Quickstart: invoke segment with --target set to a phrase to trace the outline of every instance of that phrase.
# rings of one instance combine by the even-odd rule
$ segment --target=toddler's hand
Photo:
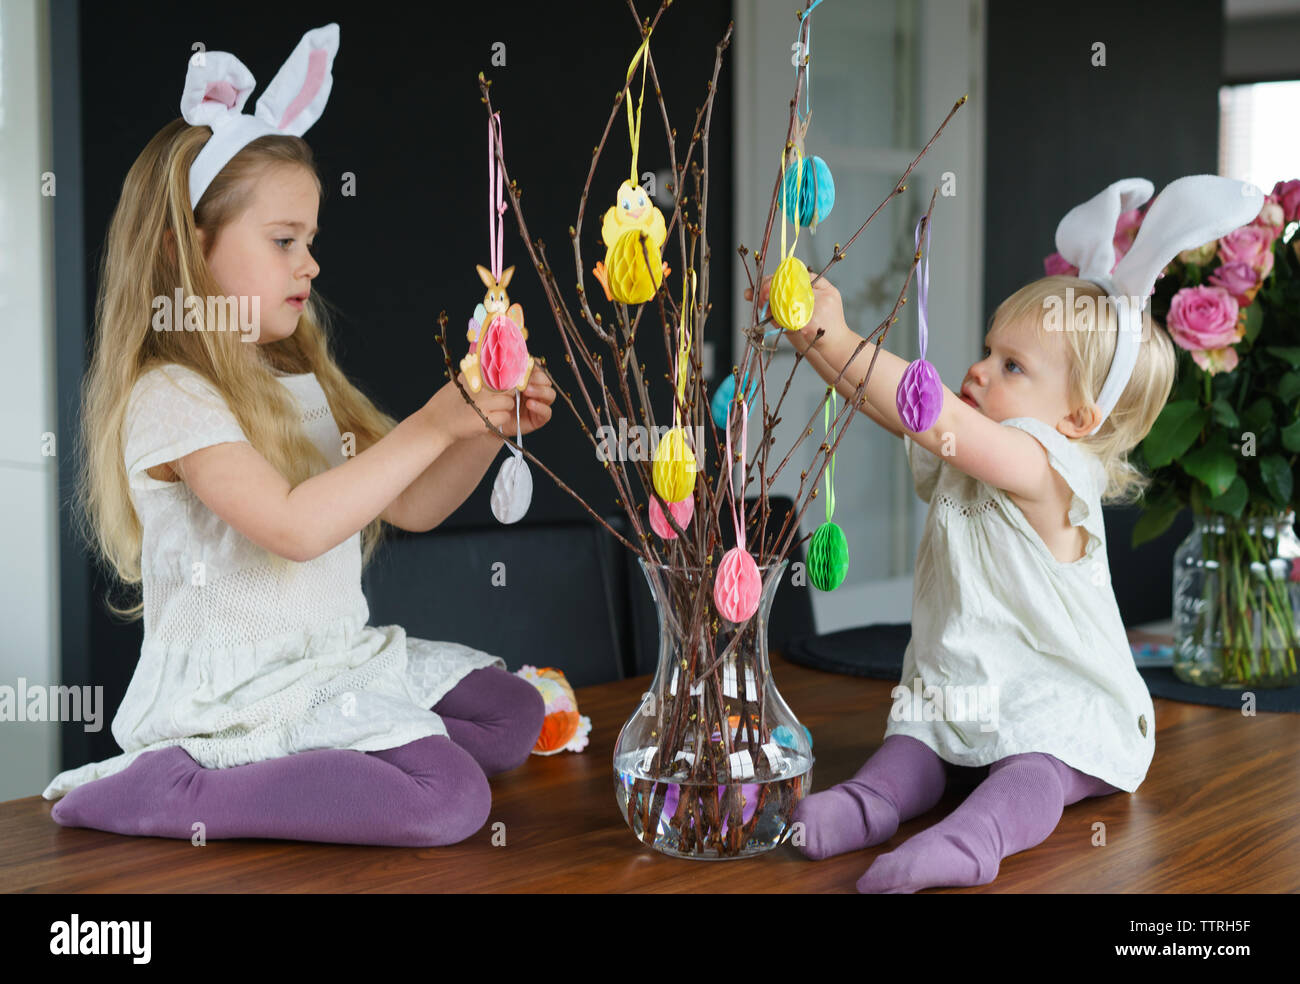
[[[849,330],[844,317],[841,296],[837,289],[825,276],[813,284],[814,302],[814,310],[808,325],[798,333],[805,345],[811,344],[820,329],[825,329],[825,333],[822,337],[823,341],[838,334]],[[763,304],[767,303],[772,277],[768,275],[760,286],[760,309]],[[752,300],[753,293],[751,288],[746,288],[744,295],[746,300]],[[792,334],[783,330],[782,334]]]

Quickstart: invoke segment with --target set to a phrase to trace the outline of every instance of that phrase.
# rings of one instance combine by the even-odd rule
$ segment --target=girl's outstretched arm
[[[382,518],[393,525],[412,532],[426,532],[438,526],[460,506],[477,487],[504,444],[503,439],[487,431],[482,436],[460,439],[444,451],[381,514]]]
[[[218,516],[250,540],[281,557],[301,562],[310,561],[340,544],[384,512],[425,471],[456,444],[475,444],[488,430],[474,408],[468,405],[453,382],[447,384],[417,411],[401,421],[379,440],[343,463],[291,487],[287,479],[246,441],[220,443],[201,448],[170,463],[199,499]],[[514,399],[483,389],[473,400],[495,426],[502,429],[513,420]]]
[[[229,442],[202,448],[175,460],[173,467],[201,501],[223,520],[253,542],[278,555],[299,562],[311,560],[332,549],[380,515],[415,478],[452,445],[454,439],[443,430],[427,405],[397,424],[388,434],[344,463],[312,477],[295,487],[248,442]]]
[[[1041,500],[1051,496],[1055,483],[1044,447],[1026,432],[991,420],[940,382],[942,405],[934,425],[925,432],[908,432],[897,412],[896,392],[909,363],[881,347],[877,357],[875,343],[867,343],[854,355],[863,338],[846,326],[839,291],[824,277],[813,286],[815,303],[812,318],[802,331],[783,332],[800,351],[820,353],[820,360],[809,360],[828,383],[846,366],[837,391],[850,400],[876,358],[865,391],[863,410],[893,433],[905,434],[927,450],[948,459],[954,467],[984,482],[1028,500]],[[767,302],[771,277],[765,278],[760,288],[759,303]],[[813,340],[822,327],[826,331],[814,344]],[[752,298],[752,291],[746,288],[745,297]]]

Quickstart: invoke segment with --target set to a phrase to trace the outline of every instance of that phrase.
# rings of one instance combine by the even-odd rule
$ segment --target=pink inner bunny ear
[[[322,113],[332,87],[331,66],[338,49],[339,30],[337,24],[331,23],[305,33],[258,100],[255,115],[268,125],[285,134],[300,136],[313,125]]]
[[[230,82],[225,80],[208,83],[204,91],[203,102],[214,102],[222,104],[228,109],[233,108],[238,98],[238,92]]]
[[[328,56],[324,49],[314,49],[309,56],[306,75],[302,87],[277,124],[278,128],[283,130],[294,117],[311,103],[316,96],[324,82],[327,70]]]
[[[180,103],[181,115],[192,125],[213,125],[241,111],[256,83],[254,77],[238,58],[228,52],[208,51],[200,62],[190,60]]]

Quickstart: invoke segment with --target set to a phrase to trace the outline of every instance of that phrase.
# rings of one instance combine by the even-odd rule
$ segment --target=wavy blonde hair
[[[994,313],[993,324],[1013,323],[1036,327],[1045,344],[1060,344],[1067,359],[1067,383],[1071,407],[1080,407],[1096,401],[1110,368],[1118,338],[1118,321],[1114,303],[1100,303],[1107,294],[1091,281],[1071,276],[1048,276],[1027,284],[1005,299]],[[1149,305],[1144,309],[1141,342],[1132,375],[1108,416],[1094,435],[1077,438],[1075,442],[1098,457],[1106,471],[1106,485],[1101,498],[1106,504],[1127,504],[1140,501],[1152,479],[1128,460],[1128,453],[1145,438],[1168,400],[1175,381],[1177,362],[1174,344],[1164,327],[1152,318]],[[1046,315],[1053,297],[1059,305],[1062,332],[1048,329]],[[1066,288],[1072,288],[1075,304],[1067,303]],[[1079,297],[1090,297],[1092,303],[1077,307]]]
[[[241,332],[228,330],[156,331],[151,327],[155,297],[172,297],[178,285],[186,298],[224,296],[205,260],[198,235],[201,228],[211,245],[223,228],[251,204],[256,180],[269,168],[304,167],[323,193],[309,145],[299,137],[273,134],[253,140],[225,165],[192,211],[189,196],[189,168],[212,132],[179,118],[164,126],[149,142],[129,170],[108,230],[97,297],[92,362],[82,385],[81,454],[74,501],[74,522],[91,552],[106,563],[128,587],[141,583],[142,526],[130,496],[124,460],[124,424],[129,397],[137,380],[151,369],[173,363],[195,371],[219,391],[251,443],[294,487],[330,466],[303,431],[298,404],[273,373],[315,373],[342,434],[353,433],[357,454],[389,432],[397,423],[348,381],[332,356],[326,306],[313,289],[291,336],[263,344],[246,343]],[[362,529],[363,568],[381,539],[385,524],[378,517]],[[131,621],[142,617],[143,601],[139,596],[133,605],[118,607],[106,600],[108,610]],[[199,303],[185,318],[204,317],[205,304]],[[267,551],[268,564],[294,563]]]

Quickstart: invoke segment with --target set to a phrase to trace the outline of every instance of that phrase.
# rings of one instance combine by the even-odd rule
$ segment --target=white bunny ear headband
[[[1135,366],[1141,337],[1142,314],[1157,278],[1179,252],[1204,245],[1254,220],[1264,203],[1263,193],[1255,186],[1224,177],[1203,174],[1182,177],[1168,184],[1147,210],[1131,248],[1116,265],[1113,240],[1120,215],[1150,200],[1154,187],[1146,178],[1120,179],[1085,203],[1072,208],[1058,224],[1055,239],[1058,253],[1079,269],[1078,277],[1092,281],[1106,291],[1116,305],[1119,321],[1117,344],[1109,372],[1097,401],[1103,417],[1090,434],[1095,434],[1125,388]]]
[[[213,133],[192,164],[189,177],[191,209],[197,205],[209,184],[233,156],[255,138],[273,134],[300,136],[320,117],[332,87],[331,67],[339,45],[339,28],[335,22],[306,32],[259,99],[253,115],[241,111],[255,85],[255,79],[243,63],[231,53],[221,51],[199,52],[191,57],[180,106],[183,118],[192,125],[208,125]]]

